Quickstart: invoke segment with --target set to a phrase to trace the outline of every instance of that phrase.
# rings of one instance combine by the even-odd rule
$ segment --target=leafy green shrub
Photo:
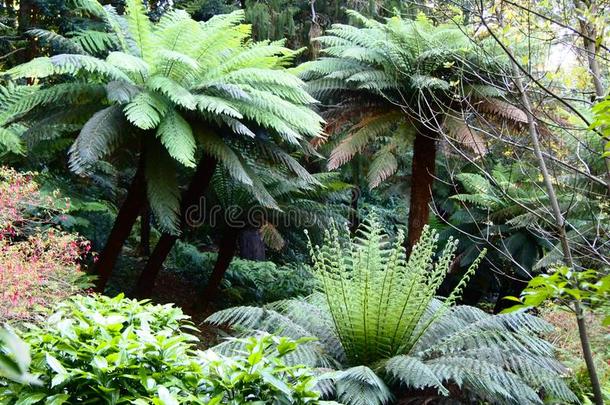
[[[33,376],[28,373],[31,362],[31,358],[29,348],[26,343],[17,336],[11,329],[5,328],[0,328],[0,378],[4,378],[18,383],[39,384],[39,381]]]
[[[213,399],[211,403],[220,403],[239,404],[250,403],[255,399],[263,400],[268,404],[313,404],[319,402],[320,393],[315,390],[317,379],[308,368],[301,366],[286,366],[283,358],[295,351],[300,343],[283,337],[279,338],[271,335],[264,335],[257,338],[252,337],[228,342],[232,344],[237,344],[244,349],[243,354],[229,357],[220,355],[212,350],[207,350],[202,356],[204,360],[204,373],[207,377],[209,385],[206,390]]]
[[[22,401],[26,399],[33,404],[52,398],[58,403],[80,403],[97,400],[102,403],[115,403],[119,400],[126,402],[138,399],[145,399],[150,401],[163,395],[167,389],[173,395],[185,398],[196,396],[201,375],[201,366],[191,354],[193,337],[181,332],[181,328],[190,326],[185,322],[187,317],[180,310],[169,305],[153,305],[125,299],[121,295],[111,299],[103,296],[77,296],[57,305],[53,314],[40,326],[33,326],[23,335],[23,339],[31,346],[32,354],[31,372],[43,382],[41,386],[10,384],[0,387],[0,399],[9,403],[18,398]]]
[[[446,299],[435,298],[437,289],[453,263],[457,241],[450,240],[436,259],[438,235],[427,227],[407,261],[401,231],[391,244],[373,215],[363,226],[355,239],[341,238],[338,231],[328,232],[323,247],[312,248],[315,272],[323,291],[304,299],[294,299],[269,305],[265,308],[251,307],[230,308],[212,315],[207,321],[216,324],[229,324],[245,333],[261,330],[284,335],[296,339],[313,335],[317,340],[300,346],[291,359],[298,363],[319,367],[335,367],[341,370],[329,375],[339,401],[348,404],[385,404],[394,397],[420,398],[422,402],[449,397],[460,402],[506,404],[542,403],[541,397],[548,397],[565,403],[577,400],[561,378],[566,369],[553,358],[554,347],[538,336],[551,328],[545,321],[522,312],[494,316],[474,307],[454,305],[470,273]]]
[[[318,395],[313,389],[315,382],[313,374],[304,367],[285,366],[281,358],[295,349],[299,343],[270,336],[244,341],[245,352],[229,359],[208,351],[203,353],[195,350],[196,338],[183,331],[194,328],[181,310],[170,305],[153,305],[144,301],[129,300],[120,295],[114,298],[94,295],[73,297],[55,306],[55,312],[40,326],[33,325],[21,336],[31,347],[31,359],[22,364],[30,365],[31,380],[38,379],[40,384],[28,384],[0,378],[0,404],[43,404],[122,403],[167,405],[180,404],[240,404],[247,401],[283,404],[317,403]]]

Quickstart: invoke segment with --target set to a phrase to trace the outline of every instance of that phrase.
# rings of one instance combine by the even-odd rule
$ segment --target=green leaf
[[[147,196],[154,216],[162,231],[174,234],[179,234],[179,222],[180,201],[175,162],[161,144],[153,143],[148,149],[146,155],[146,164]]]
[[[169,392],[167,388],[163,386],[159,386],[158,389],[158,396],[160,401],[160,405],[179,405],[179,403],[177,399]]]
[[[15,402],[15,405],[28,405],[35,404],[40,401],[46,398],[48,394],[42,393],[31,393],[29,394],[22,394],[19,399]]]
[[[162,118],[169,108],[168,103],[159,95],[147,91],[137,94],[124,108],[125,116],[131,123],[140,128],[146,130],[154,128],[160,123]]]
[[[49,396],[45,401],[45,405],[61,405],[65,403],[70,399],[70,395],[68,394],[57,394],[55,395]]]
[[[54,356],[49,353],[46,353],[45,356],[46,361],[50,368],[54,371],[59,374],[67,374],[67,371],[62,365]]]

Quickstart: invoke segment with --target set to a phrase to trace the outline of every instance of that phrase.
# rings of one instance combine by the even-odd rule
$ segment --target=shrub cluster
[[[295,342],[269,335],[243,340],[244,352],[231,358],[209,352],[196,351],[196,338],[186,332],[193,327],[181,310],[170,305],[158,305],[126,299],[122,295],[114,298],[94,295],[73,297],[55,306],[53,314],[41,325],[32,325],[21,337],[30,345],[31,359],[30,373],[39,381],[36,385],[0,379],[0,404],[45,404],[120,403],[169,405],[180,404],[239,404],[248,403],[301,404],[318,403],[318,394],[314,389],[316,381],[309,369],[298,366],[286,366],[281,358],[298,347]]]

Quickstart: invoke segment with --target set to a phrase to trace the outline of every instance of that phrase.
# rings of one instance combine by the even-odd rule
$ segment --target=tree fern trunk
[[[217,293],[221,282],[231,262],[235,255],[239,233],[239,229],[233,228],[229,228],[222,237],[219,243],[217,260],[209,279],[200,299],[199,305],[202,307],[211,302],[215,297]]]
[[[150,208],[146,204],[141,212],[140,219],[140,238],[139,253],[144,256],[150,256]]]
[[[148,261],[139,278],[136,287],[133,294],[140,297],[148,297],[151,293],[156,279],[164,262],[178,238],[176,235],[163,233],[150,256]],[[214,172],[217,163],[215,159],[206,155],[202,158],[190,183],[182,198],[181,209],[181,220],[183,229],[187,224],[187,216],[189,207],[196,206],[199,202],[200,198],[204,196]]]
[[[421,235],[424,226],[428,223],[429,213],[429,205],[431,201],[432,186],[434,181],[436,150],[436,134],[434,131],[421,127],[415,138],[413,149],[412,171],[408,225],[407,252],[409,253]]]
[[[135,222],[146,202],[145,181],[143,164],[140,164],[130,186],[126,197],[119,211],[105,246],[99,256],[95,268],[98,278],[96,282],[96,291],[103,292],[112,273],[119,255],[125,242],[129,236]]]
[[[35,28],[38,22],[38,4],[33,0],[22,0],[19,2],[18,25],[18,31],[21,36],[25,37],[27,41],[27,45],[20,59],[23,63],[29,61],[35,58],[38,53],[38,48],[36,40],[32,37],[26,37],[26,32],[31,29]],[[33,81],[30,77],[27,80],[28,85],[32,85]]]
[[[245,260],[262,261],[266,260],[266,256],[265,245],[258,228],[249,227],[242,230],[239,234],[239,256]]]

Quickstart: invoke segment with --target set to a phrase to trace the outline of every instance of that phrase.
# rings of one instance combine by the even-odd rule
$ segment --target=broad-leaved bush
[[[295,350],[298,342],[268,336],[244,340],[245,351],[229,358],[210,352],[197,351],[197,338],[187,332],[194,328],[180,309],[170,305],[154,305],[145,301],[129,300],[120,295],[114,298],[97,295],[72,297],[56,306],[52,315],[41,325],[32,325],[20,336],[30,347],[29,373],[34,384],[0,377],[0,404],[116,404],[120,403],[168,405],[181,404],[239,404],[256,402],[274,404],[317,404],[319,395],[314,389],[316,382],[312,371],[302,366],[285,366],[282,357]]]

